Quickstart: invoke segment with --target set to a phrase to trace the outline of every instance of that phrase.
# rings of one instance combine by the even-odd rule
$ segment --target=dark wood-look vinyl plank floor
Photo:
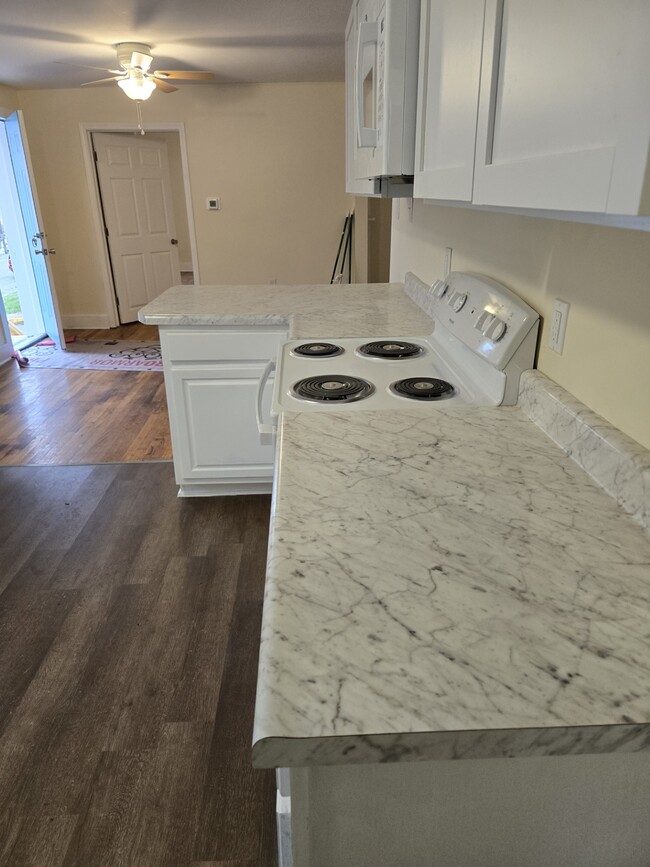
[[[171,463],[146,463],[74,467],[0,467],[0,564],[0,867],[216,867],[276,867],[273,773],[252,769],[250,754],[270,501],[266,496],[177,499]]]

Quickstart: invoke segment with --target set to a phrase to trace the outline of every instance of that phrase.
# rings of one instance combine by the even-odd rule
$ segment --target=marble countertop
[[[650,748],[650,546],[648,535],[517,407],[428,410],[419,407],[400,412],[285,413],[281,425],[257,696],[253,757],[257,766],[278,766],[631,751]]]
[[[314,285],[221,285],[173,286],[139,311],[140,322],[162,326],[213,325],[289,325],[290,338],[319,338],[332,337],[429,335],[432,330],[432,319],[405,294],[403,283],[390,284]]]

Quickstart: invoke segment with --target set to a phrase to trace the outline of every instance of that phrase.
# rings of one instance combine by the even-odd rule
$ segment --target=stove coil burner
[[[451,384],[443,380],[427,377],[415,377],[397,381],[390,386],[391,392],[409,399],[434,401],[452,397],[455,391]]]
[[[296,347],[292,349],[292,354],[304,357],[331,357],[340,355],[344,352],[343,348],[335,344],[323,342],[309,342]]]
[[[387,359],[395,359],[412,358],[421,355],[424,351],[422,347],[416,344],[402,341],[392,340],[386,340],[384,341],[374,341],[363,345],[358,348],[358,353],[367,357]]]
[[[315,402],[332,402],[347,403],[363,399],[371,395],[375,390],[373,385],[368,381],[355,377],[335,374],[309,377],[298,381],[291,390],[293,396],[305,400]]]

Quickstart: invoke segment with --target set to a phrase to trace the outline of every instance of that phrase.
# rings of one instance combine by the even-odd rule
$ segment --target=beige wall
[[[18,108],[18,96],[17,91],[5,85],[0,84],[0,117],[6,117]]]
[[[391,280],[401,280],[408,269],[429,282],[443,275],[445,247],[453,247],[453,269],[479,272],[501,281],[519,294],[544,317],[538,363],[537,367],[599,414],[650,449],[650,233],[644,232],[438,206],[415,200],[413,222],[409,224],[408,211],[403,201],[399,218],[394,206],[391,254]],[[553,302],[556,296],[571,303],[563,355],[556,354],[547,347],[548,329]]]
[[[172,95],[155,94],[143,107],[144,123],[184,122],[185,126],[200,274],[203,283],[297,283],[328,282],[344,217],[353,201],[344,193],[344,120],[342,83],[300,83],[291,84],[187,86]],[[105,314],[105,292],[97,262],[102,248],[92,226],[91,204],[82,159],[80,123],[134,124],[136,108],[115,86],[95,89],[20,91],[19,99],[26,123],[41,203],[50,243],[57,248],[54,275],[63,315]],[[223,209],[217,213],[205,210],[205,198],[220,195]]]

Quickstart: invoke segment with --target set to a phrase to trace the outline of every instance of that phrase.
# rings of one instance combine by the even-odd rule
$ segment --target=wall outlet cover
[[[568,316],[570,304],[560,299],[555,299],[550,322],[550,332],[548,340],[548,344],[551,349],[559,354],[562,354],[564,343]]]

